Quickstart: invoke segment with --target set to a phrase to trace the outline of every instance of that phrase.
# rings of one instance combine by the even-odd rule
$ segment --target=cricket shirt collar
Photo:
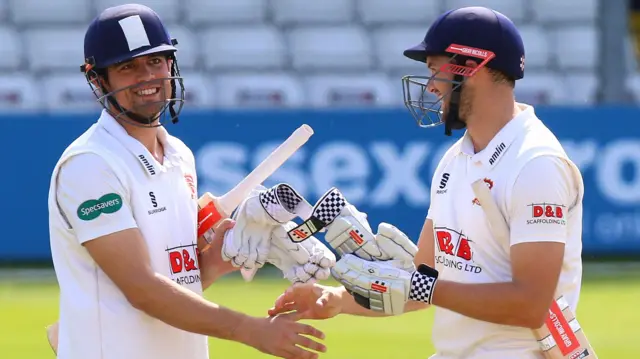
[[[123,126],[119,124],[111,114],[110,115],[107,110],[103,110],[97,124],[106,130],[105,131],[118,140],[129,152],[133,154],[144,170],[147,175],[152,177],[157,175],[160,172],[166,172],[167,168],[158,162],[145,146],[127,133]],[[167,140],[166,130],[163,128],[159,128],[159,133],[158,138],[164,147],[165,155],[169,161],[165,161],[165,164],[173,165],[176,159],[177,153]]]
[[[516,103],[522,111],[504,126],[489,143],[485,149],[475,154],[473,144],[470,137],[466,131],[460,144],[459,152],[471,157],[472,162],[478,162],[482,164],[484,168],[493,169],[502,158],[504,154],[512,143],[525,128],[528,121],[536,117],[532,106],[520,103]]]

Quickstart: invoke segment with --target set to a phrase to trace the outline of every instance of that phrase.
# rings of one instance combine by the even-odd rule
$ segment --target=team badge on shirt
[[[196,199],[196,195],[197,197],[195,182],[193,176],[190,174],[186,174],[184,175],[185,181],[190,190],[192,199]]]
[[[490,190],[493,188],[494,184],[494,182],[490,179],[486,178],[483,180],[489,189]],[[475,197],[472,201],[472,204],[475,205],[481,206],[481,205],[478,199],[476,198]]]

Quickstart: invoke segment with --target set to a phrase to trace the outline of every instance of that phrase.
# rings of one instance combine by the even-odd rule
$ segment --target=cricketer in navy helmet
[[[418,241],[418,250],[413,260],[416,270],[405,272],[383,261],[368,261],[346,253],[332,270],[332,275],[345,286],[302,285],[291,288],[279,297],[269,313],[301,312],[304,318],[325,319],[342,313],[363,316],[388,316],[432,307],[435,313],[432,335],[435,352],[432,359],[482,359],[499,358],[524,359],[543,358],[532,330],[542,326],[556,293],[563,293],[574,313],[578,302],[582,277],[581,247],[583,182],[580,172],[567,156],[558,140],[536,116],[533,107],[515,101],[514,84],[524,76],[525,56],[523,41],[514,24],[504,15],[484,7],[467,7],[443,13],[430,27],[422,43],[403,52],[409,59],[424,62],[431,76],[404,76],[406,106],[422,128],[443,124],[447,136],[455,130],[467,129],[444,155],[433,175],[430,206]],[[509,238],[502,243],[494,236],[471,186],[477,179],[485,183],[510,228]]]
[[[163,124],[169,121],[176,123],[184,102],[184,88],[176,57],[176,45],[158,15],[146,6],[131,4],[105,9],[89,26],[85,36],[85,63],[80,67],[103,109],[99,119],[64,151],[52,174],[49,196],[50,241],[53,261],[60,289],[60,317],[58,335],[51,343],[59,359],[205,359],[209,357],[208,336],[236,341],[278,357],[316,358],[318,354],[307,350],[325,351],[324,346],[311,339],[322,337],[322,333],[310,326],[290,320],[253,317],[212,303],[203,297],[203,291],[219,277],[240,268],[222,258],[222,236],[241,220],[226,220],[216,229],[210,250],[200,253],[197,241],[197,179],[193,153],[183,142],[168,133]]]

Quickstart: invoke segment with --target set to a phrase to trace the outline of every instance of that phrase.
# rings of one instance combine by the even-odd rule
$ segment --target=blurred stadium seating
[[[139,0],[155,9],[170,26],[173,36],[179,40],[179,59],[189,93],[189,108],[361,106],[402,107],[400,80],[401,75],[426,73],[421,64],[403,58],[401,50],[421,41],[431,20],[447,9],[470,5],[486,5],[506,14],[520,26],[527,50],[525,79],[518,83],[516,93],[522,101],[537,104],[591,105],[597,103],[600,44],[598,13],[599,0],[326,0],[320,1],[272,0]],[[23,110],[95,109],[96,103],[78,69],[83,59],[83,35],[89,20],[104,8],[124,1],[118,0],[0,0],[0,108]],[[639,99],[640,81],[634,74],[627,83]],[[44,83],[55,83],[57,92]],[[630,58],[630,67],[634,68],[634,59]]]

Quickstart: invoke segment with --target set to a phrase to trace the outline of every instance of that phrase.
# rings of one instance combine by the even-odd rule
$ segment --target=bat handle
[[[204,243],[199,253],[204,253],[211,248],[212,236],[212,231],[209,230],[216,227],[222,219],[228,217],[223,209],[216,207],[216,201],[210,200],[203,207],[199,208],[198,215],[197,235],[198,241]],[[251,269],[241,268],[241,274],[244,280],[248,282],[252,280],[258,269]]]

